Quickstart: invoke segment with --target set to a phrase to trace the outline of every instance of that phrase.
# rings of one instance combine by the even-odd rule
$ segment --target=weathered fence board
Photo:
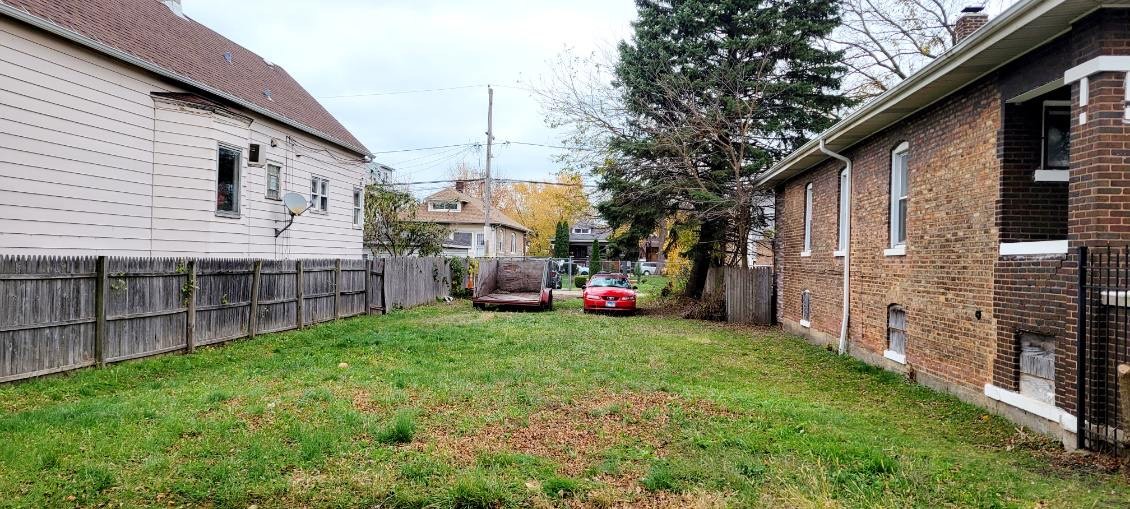
[[[714,267],[709,270],[704,292],[708,294],[719,294],[724,298],[727,322],[767,325],[772,324],[773,320],[772,304],[774,299],[773,273],[771,267],[759,266],[750,268],[730,267]]]
[[[395,258],[385,259],[384,297],[387,309],[407,308],[433,302],[440,298],[450,296],[450,269],[444,258]]]
[[[278,261],[274,260],[0,256],[0,383],[95,365],[176,351],[192,351],[195,347],[347,317],[428,303],[449,294],[449,267],[443,258]]]

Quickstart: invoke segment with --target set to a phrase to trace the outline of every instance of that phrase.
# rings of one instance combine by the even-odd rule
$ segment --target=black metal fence
[[[1130,380],[1130,320],[1130,250],[1126,247],[1107,247],[1095,248],[1079,247],[1079,282],[1080,288],[1077,354],[1079,375],[1077,380],[1078,408],[1077,430],[1078,446],[1085,449],[1114,452],[1118,454],[1125,453],[1128,428],[1124,414],[1128,411]]]

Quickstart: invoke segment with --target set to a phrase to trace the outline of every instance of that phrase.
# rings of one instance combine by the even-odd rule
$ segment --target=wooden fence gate
[[[0,382],[10,381],[176,351],[190,352],[197,347],[265,333],[294,329],[331,320],[429,303],[448,294],[450,277],[443,259],[398,259],[360,260],[328,259],[290,260],[127,258],[99,257],[22,257],[0,256]]]

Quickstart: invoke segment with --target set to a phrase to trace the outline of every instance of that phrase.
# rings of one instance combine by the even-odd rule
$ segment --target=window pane
[[[320,208],[323,212],[328,210],[328,198],[324,196],[320,197],[321,202],[320,203]]]
[[[355,190],[353,195],[354,201],[354,206],[356,207],[360,207],[361,203],[361,195],[360,191],[356,190]]]
[[[321,195],[325,197],[328,197],[328,181],[326,180],[322,180],[321,183]]]
[[[1070,161],[1070,138],[1069,134],[1070,124],[1070,108],[1056,108],[1045,108],[1045,156],[1044,167],[1050,169],[1068,169]]]
[[[908,195],[909,182],[908,165],[908,153],[905,152],[898,155],[897,159],[899,163],[900,179],[899,184],[900,182],[899,196],[904,197]]]
[[[221,147],[218,154],[217,193],[217,211],[238,212],[238,179],[240,160],[240,151]]]
[[[900,244],[905,244],[906,240],[906,230],[907,208],[907,198],[903,198],[898,201],[898,219],[896,231],[896,242]]]
[[[312,195],[316,195],[318,191],[318,180],[316,179],[312,179],[311,182],[311,193]]]

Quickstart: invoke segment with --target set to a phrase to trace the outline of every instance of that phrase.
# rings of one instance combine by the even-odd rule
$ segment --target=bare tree
[[[884,92],[942,54],[957,42],[953,25],[962,8],[971,5],[970,0],[842,0],[841,7],[842,24],[827,40],[828,48],[845,51],[843,63],[849,68],[842,87],[846,95],[859,100],[865,100]],[[1000,7],[1014,0],[989,0],[985,2]]]

